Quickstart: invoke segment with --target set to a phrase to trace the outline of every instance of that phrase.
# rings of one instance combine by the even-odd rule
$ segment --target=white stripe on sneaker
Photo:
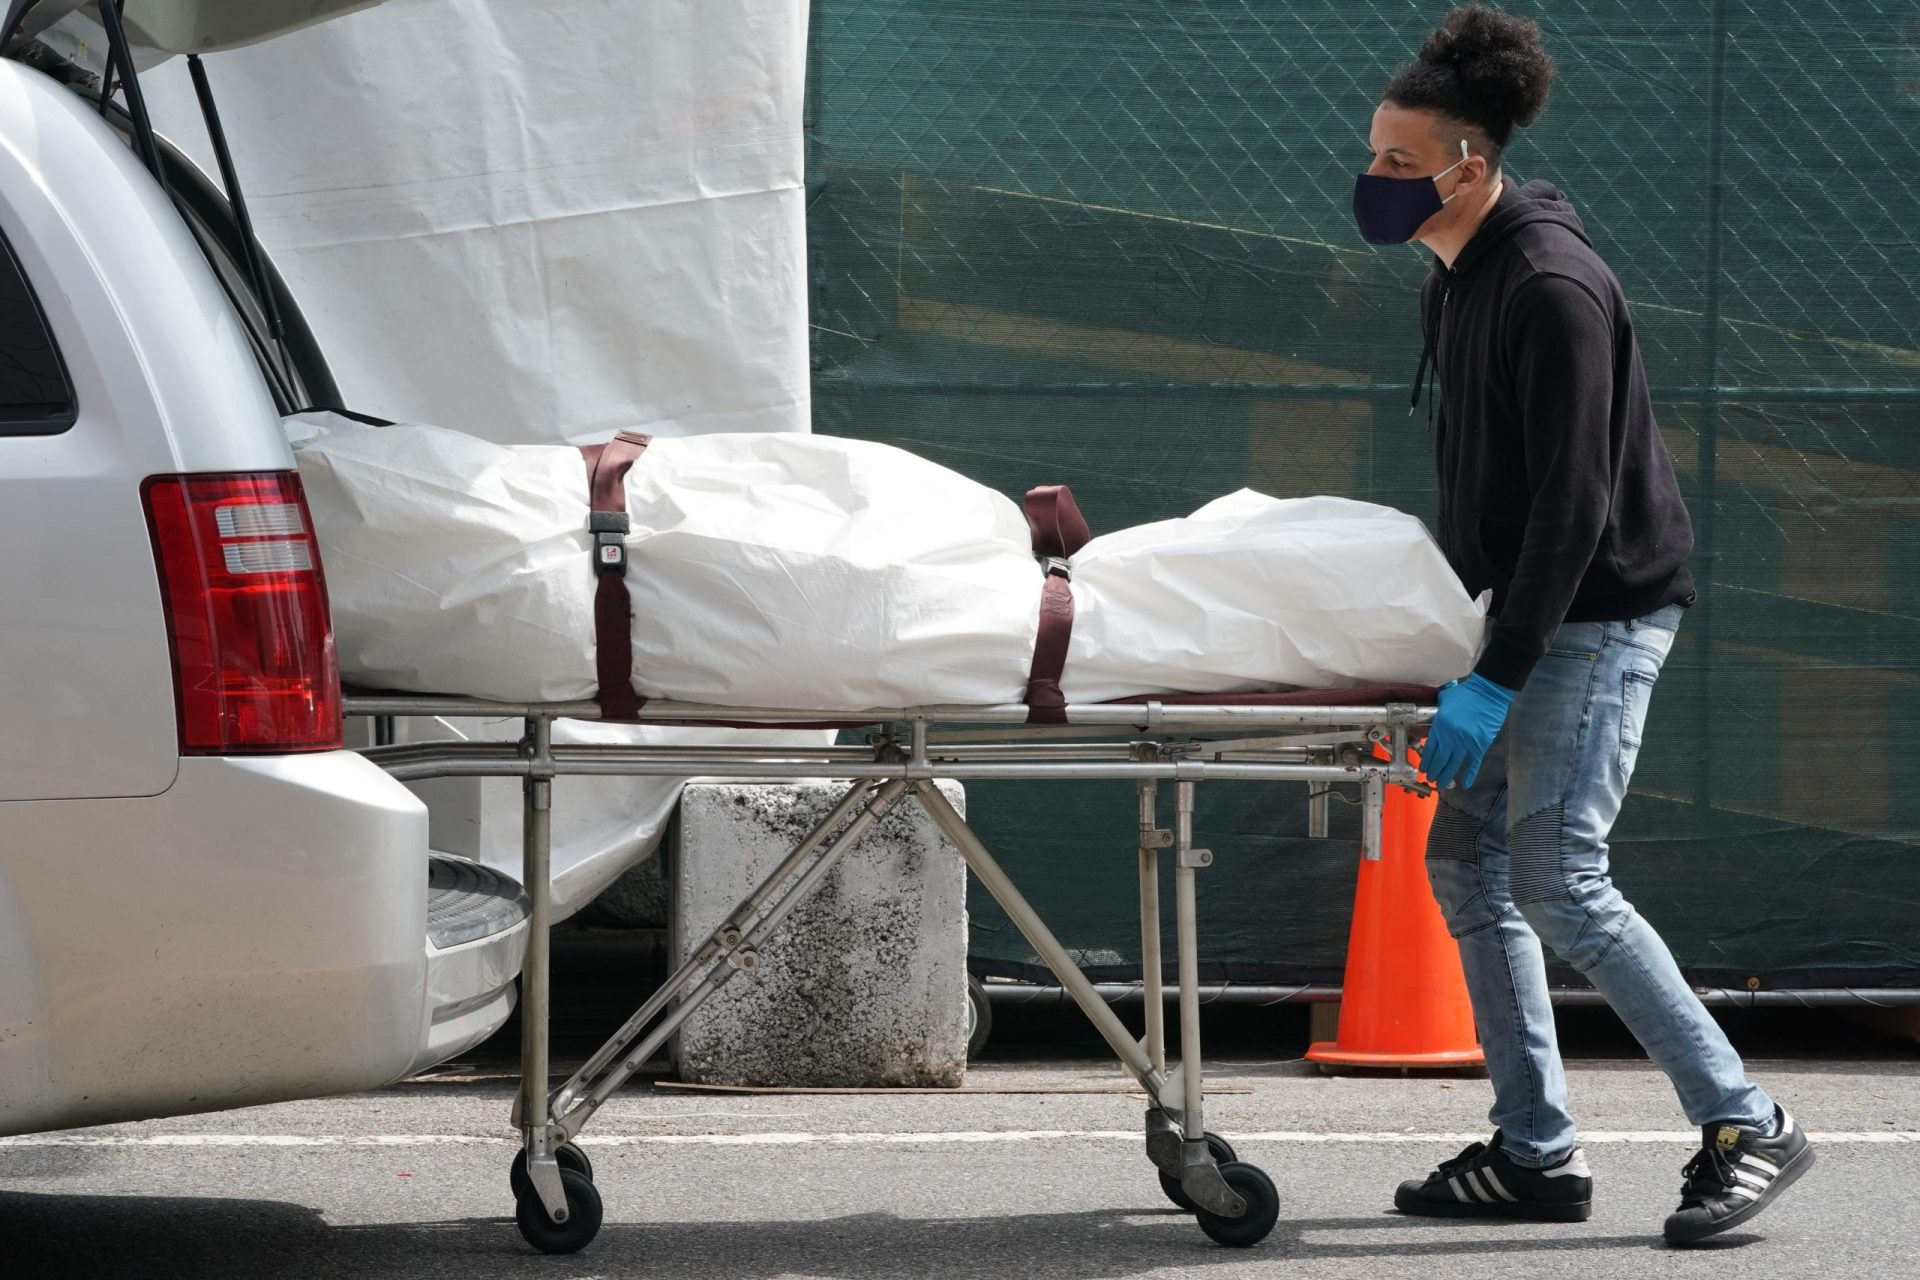
[[[1488,1168],[1481,1171],[1484,1180],[1501,1198],[1510,1203],[1517,1203],[1517,1198],[1507,1190],[1493,1169]]]
[[[1475,1170],[1467,1170],[1464,1174],[1464,1180],[1468,1188],[1478,1200],[1484,1203],[1492,1203],[1494,1198],[1481,1182]]]
[[[1783,1136],[1790,1135],[1794,1132],[1794,1123],[1792,1117],[1782,1109],[1781,1114],[1781,1132]]]
[[[1740,1158],[1740,1163],[1762,1174],[1768,1182],[1778,1175],[1778,1168],[1771,1163],[1759,1157],[1749,1154],[1743,1153]]]
[[[1757,1191],[1765,1191],[1769,1182],[1744,1169],[1737,1169],[1734,1176],[1738,1182],[1752,1188]]]
[[[1749,1201],[1755,1201],[1759,1199],[1762,1193],[1742,1184],[1735,1184],[1727,1189],[1733,1194],[1740,1196]]]
[[[1591,1169],[1586,1159],[1582,1148],[1576,1148],[1566,1159],[1557,1166],[1541,1170],[1542,1175],[1549,1178],[1568,1177],[1592,1177]]]
[[[1473,1203],[1472,1199],[1467,1195],[1457,1177],[1449,1177],[1448,1182],[1458,1201],[1465,1203]]]

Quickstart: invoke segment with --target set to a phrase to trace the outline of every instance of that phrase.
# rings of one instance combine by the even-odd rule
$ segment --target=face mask
[[[1422,225],[1452,199],[1451,195],[1441,199],[1436,181],[1469,159],[1467,141],[1461,140],[1462,159],[1439,173],[1428,177],[1401,178],[1363,173],[1357,177],[1353,200],[1354,215],[1363,239],[1372,244],[1396,244],[1408,242]]]

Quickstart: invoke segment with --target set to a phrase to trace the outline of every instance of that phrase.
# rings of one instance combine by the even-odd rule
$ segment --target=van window
[[[76,414],[71,384],[35,296],[9,246],[0,239],[0,436],[40,435],[61,433],[73,425]]]

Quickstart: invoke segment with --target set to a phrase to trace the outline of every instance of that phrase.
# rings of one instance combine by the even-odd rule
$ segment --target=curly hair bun
[[[1520,127],[1528,126],[1544,111],[1555,76],[1555,65],[1543,46],[1539,24],[1478,2],[1454,7],[1419,48],[1418,63],[1432,68],[1449,67],[1458,75],[1461,89],[1486,113]]]

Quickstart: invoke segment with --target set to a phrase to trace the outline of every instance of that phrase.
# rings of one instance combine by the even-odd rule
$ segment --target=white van
[[[214,182],[149,130],[137,86],[106,99],[99,83],[116,11],[76,0],[10,0],[0,59],[0,1135],[200,1111],[376,1087],[467,1050],[510,1014],[528,924],[520,886],[476,864],[431,853],[422,803],[344,743],[324,576],[281,420],[307,407],[338,407],[338,392],[292,297],[253,243],[233,181]],[[368,0],[126,0],[126,64],[265,39]]]

